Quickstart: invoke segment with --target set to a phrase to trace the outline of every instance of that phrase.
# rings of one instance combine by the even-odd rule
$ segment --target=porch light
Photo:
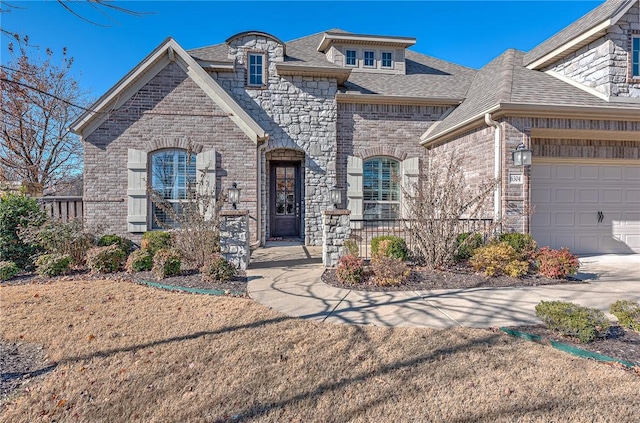
[[[522,143],[517,146],[515,151],[512,152],[512,156],[515,166],[522,166],[531,165],[532,161],[532,149],[527,149],[525,145]]]
[[[342,191],[336,184],[330,191],[330,199],[333,204],[335,209],[338,209],[340,204],[342,203]]]
[[[232,204],[233,209],[237,208],[236,204],[239,203],[240,197],[240,193],[241,189],[237,187],[237,183],[233,181],[232,186],[228,188],[228,202]]]

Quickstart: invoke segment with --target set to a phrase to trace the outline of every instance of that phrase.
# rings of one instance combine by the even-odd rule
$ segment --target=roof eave
[[[336,93],[336,99],[339,103],[392,104],[431,105],[443,105],[456,106],[462,103],[463,98],[424,97],[410,96],[387,95],[352,93]]]
[[[640,108],[564,105],[542,104],[512,103],[500,103],[440,133],[430,137],[428,133],[423,134],[420,144],[426,148],[431,148],[446,143],[454,137],[484,124],[484,115],[490,113],[495,120],[507,115],[511,117],[556,118],[573,118],[599,120],[623,120],[640,121]]]
[[[317,66],[309,66],[293,65],[282,62],[280,62],[275,64],[279,75],[284,76],[288,75],[291,76],[314,76],[336,78],[339,84],[345,84],[351,73],[351,69],[345,68],[337,68]]]

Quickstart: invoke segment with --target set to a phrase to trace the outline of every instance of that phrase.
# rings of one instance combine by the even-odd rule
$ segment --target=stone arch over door
[[[265,222],[267,239],[287,238],[304,239],[305,199],[306,190],[305,183],[305,163],[306,155],[304,151],[292,149],[275,149],[267,152],[265,156],[266,160],[265,172],[266,216]]]

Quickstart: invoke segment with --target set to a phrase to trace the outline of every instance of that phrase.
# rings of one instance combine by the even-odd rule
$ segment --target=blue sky
[[[411,48],[419,52],[478,69],[509,47],[527,51],[603,2],[601,1],[462,1],[411,1],[407,2],[367,1],[261,1],[257,2],[241,1],[226,2],[210,1],[152,1],[118,2],[114,3],[131,10],[148,13],[138,18],[111,11],[107,18],[85,3],[72,3],[75,12],[106,27],[93,25],[74,16],[53,0],[45,1],[8,1],[19,7],[1,15],[3,29],[29,36],[32,44],[59,52],[64,46],[75,59],[74,68],[82,85],[95,99],[105,92],[168,36],[172,36],[186,49],[221,43],[233,34],[247,30],[258,30],[268,32],[285,41],[333,28],[359,33],[417,37],[417,44]],[[2,36],[2,64],[10,59],[6,49],[9,38]]]

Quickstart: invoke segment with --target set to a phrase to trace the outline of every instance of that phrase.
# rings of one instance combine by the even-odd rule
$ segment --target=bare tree
[[[28,39],[17,39],[17,46],[9,44],[9,51],[13,56],[9,64],[0,67],[1,108],[2,112],[0,124],[0,177],[24,180],[46,186],[61,178],[80,173],[82,169],[82,146],[78,137],[70,132],[68,127],[84,109],[82,105],[86,103],[85,95],[70,72],[74,60],[67,56],[66,49],[63,49],[60,64],[53,64],[53,51],[46,49],[44,60],[28,54]]]
[[[498,181],[489,179],[474,187],[469,186],[465,179],[460,157],[451,155],[421,174],[414,185],[403,189],[407,217],[406,224],[412,239],[412,253],[421,264],[431,268],[443,268],[452,262],[457,250],[463,246],[458,244],[458,235],[464,232],[484,232],[488,236],[501,222],[490,221],[488,209],[489,201]],[[489,226],[477,225],[487,219]]]

